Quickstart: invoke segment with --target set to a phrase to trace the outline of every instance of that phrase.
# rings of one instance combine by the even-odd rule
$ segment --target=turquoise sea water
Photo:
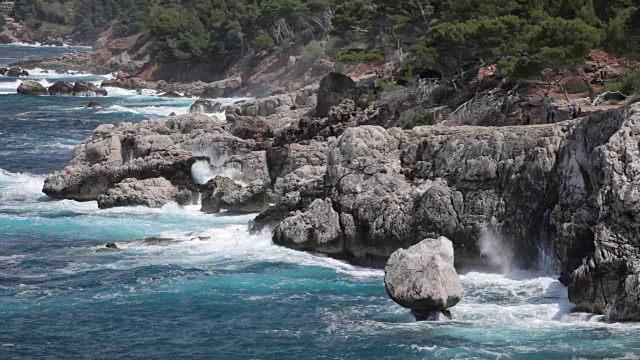
[[[566,300],[566,289],[551,276],[514,270],[504,274],[488,274],[460,268],[466,297],[451,311],[455,320],[436,323],[414,322],[408,311],[394,304],[385,294],[382,271],[355,267],[335,260],[273,246],[268,235],[250,236],[245,229],[252,215],[205,216],[192,207],[167,206],[161,209],[131,208],[99,210],[94,202],[53,201],[41,193],[45,173],[62,169],[71,158],[73,147],[101,123],[134,122],[153,117],[186,112],[192,99],[162,99],[112,88],[110,97],[98,99],[104,109],[83,108],[92,99],[71,97],[23,97],[15,95],[16,80],[0,77],[0,359],[78,359],[255,359],[375,359],[379,358],[412,359],[451,358],[497,359],[637,358],[640,354],[639,326],[632,324],[606,324],[569,313],[572,307]],[[55,48],[0,46],[0,67],[22,56],[53,56],[68,50]],[[82,74],[61,76],[35,71],[34,79],[51,84],[61,78],[101,81],[104,77]],[[116,252],[96,252],[105,242],[116,242],[124,249]],[[174,239],[167,243],[151,245],[141,240],[150,235]]]

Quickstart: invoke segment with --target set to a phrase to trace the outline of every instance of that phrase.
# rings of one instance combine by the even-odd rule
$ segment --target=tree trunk
[[[593,101],[596,97],[595,91],[592,86],[582,68],[581,67],[577,67],[577,71],[585,85],[588,87],[589,95],[590,100]]]

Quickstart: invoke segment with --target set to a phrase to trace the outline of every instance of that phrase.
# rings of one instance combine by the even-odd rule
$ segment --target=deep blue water
[[[170,100],[115,90],[110,97],[97,99],[104,109],[84,109],[90,99],[71,97],[23,97],[15,95],[16,79],[0,78],[0,359],[25,358],[170,359],[241,359],[245,358],[276,359],[472,358],[481,359],[512,358],[545,359],[588,358],[636,358],[640,353],[639,327],[632,324],[605,324],[567,315],[572,306],[566,301],[566,289],[551,277],[519,271],[502,274],[485,274],[464,270],[465,299],[451,310],[455,320],[437,323],[415,323],[408,312],[387,299],[380,271],[354,267],[341,262],[274,246],[267,235],[249,236],[245,229],[250,216],[219,216],[202,214],[190,207],[168,206],[162,209],[133,208],[98,210],[97,204],[49,200],[41,191],[45,173],[62,169],[71,158],[73,146],[89,135],[100,123],[131,122],[186,111],[191,100]],[[0,61],[8,63],[21,56],[55,56],[65,49],[0,46]],[[149,245],[140,239],[149,236],[160,236],[175,239],[165,244]],[[124,248],[116,252],[95,252],[111,240]],[[36,72],[38,80],[51,83],[62,77]],[[103,77],[76,75],[69,80],[81,78],[99,82]]]

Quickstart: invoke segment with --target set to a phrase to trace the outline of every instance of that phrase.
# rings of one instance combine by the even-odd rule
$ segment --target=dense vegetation
[[[378,61],[390,56],[410,54],[406,67],[417,74],[437,74],[444,78],[454,78],[483,64],[498,63],[500,74],[518,78],[540,73],[542,69],[548,69],[550,77],[567,69],[578,71],[585,55],[598,46],[609,52],[636,56],[640,54],[640,0],[317,0],[55,0],[17,0],[14,16],[19,20],[26,20],[37,27],[39,22],[71,25],[75,34],[85,38],[95,38],[99,32],[112,25],[117,33],[124,34],[147,30],[153,38],[157,54],[166,60],[204,60],[215,54],[232,54],[239,57],[251,51],[269,51],[277,47],[301,46],[315,40],[324,41],[324,52],[344,62]]]

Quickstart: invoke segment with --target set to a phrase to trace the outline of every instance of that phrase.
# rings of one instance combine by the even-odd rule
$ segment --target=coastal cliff
[[[397,249],[410,247],[425,238],[448,237],[454,244],[457,266],[480,266],[540,268],[558,262],[552,269],[569,288],[569,296],[579,310],[609,314],[613,320],[639,320],[633,298],[637,292],[637,201],[638,138],[640,129],[640,104],[590,115],[583,118],[545,125],[490,127],[456,126],[419,126],[409,130],[366,125],[370,115],[360,106],[366,86],[334,73],[315,86],[292,93],[243,102],[226,108],[226,122],[212,116],[193,114],[132,124],[104,125],[76,148],[72,162],[65,170],[48,176],[43,189],[48,196],[86,201],[96,199],[101,207],[132,205],[161,206],[169,202],[202,204],[202,211],[262,212],[251,224],[252,231],[273,230],[273,242],[293,249],[316,251],[359,264],[379,266]]]

